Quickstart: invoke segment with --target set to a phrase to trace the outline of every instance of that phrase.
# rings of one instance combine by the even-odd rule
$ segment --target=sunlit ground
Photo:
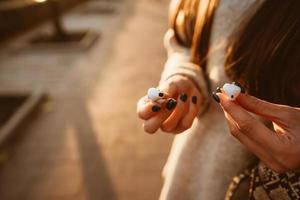
[[[157,199],[162,185],[161,171],[166,160],[172,140],[172,136],[160,133],[154,136],[144,133],[140,122],[135,114],[136,104],[139,97],[143,96],[148,88],[157,84],[166,55],[162,45],[163,35],[167,28],[167,1],[151,0],[122,1],[112,2],[115,12],[103,14],[87,13],[79,10],[85,6],[93,6],[102,1],[93,1],[89,3],[80,5],[67,14],[64,18],[64,25],[69,31],[88,29],[101,34],[98,40],[90,49],[79,51],[74,51],[59,47],[34,48],[23,44],[31,36],[42,31],[51,31],[49,24],[44,24],[23,34],[6,44],[1,46],[0,53],[0,89],[13,90],[29,90],[40,88],[49,96],[49,100],[41,104],[37,112],[18,130],[17,134],[9,144],[1,148],[0,157],[0,199],[6,200],[23,199],[27,200],[95,199],[150,200]]]

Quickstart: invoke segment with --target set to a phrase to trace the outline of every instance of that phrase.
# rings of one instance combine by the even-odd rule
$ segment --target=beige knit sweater
[[[164,184],[160,198],[162,200],[217,200],[224,199],[225,193],[230,182],[233,176],[244,170],[253,160],[253,156],[235,139],[231,136],[227,127],[223,112],[217,103],[211,101],[207,110],[195,120],[193,127],[185,132],[176,136],[166,165],[163,172],[164,180]],[[262,2],[258,0],[221,0],[216,12],[213,24],[210,47],[211,51],[208,63],[208,73],[212,88],[214,89],[218,86],[222,86],[226,82],[230,82],[224,71],[225,54],[225,50],[229,37],[233,32],[240,20],[250,7],[258,5]],[[168,59],[163,72],[161,82],[176,74],[182,74],[189,77],[195,81],[197,85],[203,92],[206,102],[210,102],[210,95],[211,91],[207,91],[202,71],[195,68],[187,63],[190,55],[189,50],[177,44],[173,36],[172,29],[166,33],[165,40],[165,46],[168,51]]]

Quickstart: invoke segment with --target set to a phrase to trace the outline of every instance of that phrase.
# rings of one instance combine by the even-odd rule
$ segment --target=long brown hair
[[[226,65],[226,71],[233,80],[241,80],[249,93],[261,98],[275,103],[279,103],[294,106],[300,106],[300,19],[300,0],[290,0],[286,1],[278,0],[266,0],[251,18],[242,25],[240,27],[229,46]]]
[[[208,52],[209,41],[210,37],[210,33],[215,10],[218,4],[219,0],[201,0],[201,5],[199,0],[173,0],[170,7],[170,12],[169,17],[170,26],[174,29],[177,40],[181,45],[191,48],[192,57],[192,61],[200,65],[205,71],[206,68],[206,59]]]
[[[257,11],[249,18],[241,23],[229,43],[225,68],[226,72],[232,80],[241,82],[246,88],[248,93],[271,102],[300,107],[300,5],[300,0],[290,0],[286,1],[278,0],[265,0]],[[170,24],[175,31],[177,39],[184,46],[190,47],[193,57],[192,61],[200,65],[205,71],[211,27],[215,11],[218,4],[218,0],[177,0],[171,8],[170,17]]]

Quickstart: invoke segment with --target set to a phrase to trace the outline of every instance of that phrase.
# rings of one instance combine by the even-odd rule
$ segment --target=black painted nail
[[[154,112],[157,112],[161,110],[161,107],[160,107],[156,105],[155,104],[152,108],[153,113]]]
[[[216,92],[218,93],[222,93],[221,88],[219,87],[217,87]]]
[[[177,104],[176,100],[172,99],[171,99],[167,102],[166,107],[168,110],[171,110],[175,108]]]
[[[212,94],[213,99],[217,102],[220,103],[220,99],[218,95],[214,92]]]
[[[237,82],[233,82],[233,84],[241,88],[241,93],[245,94],[243,93],[245,93],[245,89],[241,84]]]
[[[163,97],[164,95],[164,93],[160,92],[159,95],[159,97]]]
[[[180,100],[184,102],[186,102],[188,97],[187,94],[183,93],[180,95]]]
[[[197,104],[197,97],[196,96],[192,96],[192,102],[193,104]]]

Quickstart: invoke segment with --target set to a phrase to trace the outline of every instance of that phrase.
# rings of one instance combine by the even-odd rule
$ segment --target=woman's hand
[[[164,132],[175,133],[179,133],[184,131],[191,127],[194,119],[197,115],[199,111],[202,100],[200,93],[192,81],[188,78],[184,76],[179,75],[175,75],[159,86],[159,89],[163,91],[165,100],[162,104],[156,103],[149,100],[146,95],[140,99],[137,106],[137,112],[139,117],[145,121],[143,125],[146,132],[151,133],[155,133],[160,127]]]
[[[225,94],[221,93],[216,93],[219,97],[221,105],[224,111],[231,133],[263,162],[267,166],[271,169],[279,173],[295,170],[300,168],[300,108],[296,108],[282,105],[274,104],[260,100],[254,97],[243,94],[239,95],[235,102],[228,100]],[[266,119],[272,121],[274,130],[267,128],[262,122],[258,120],[252,115],[249,112],[253,113]]]

